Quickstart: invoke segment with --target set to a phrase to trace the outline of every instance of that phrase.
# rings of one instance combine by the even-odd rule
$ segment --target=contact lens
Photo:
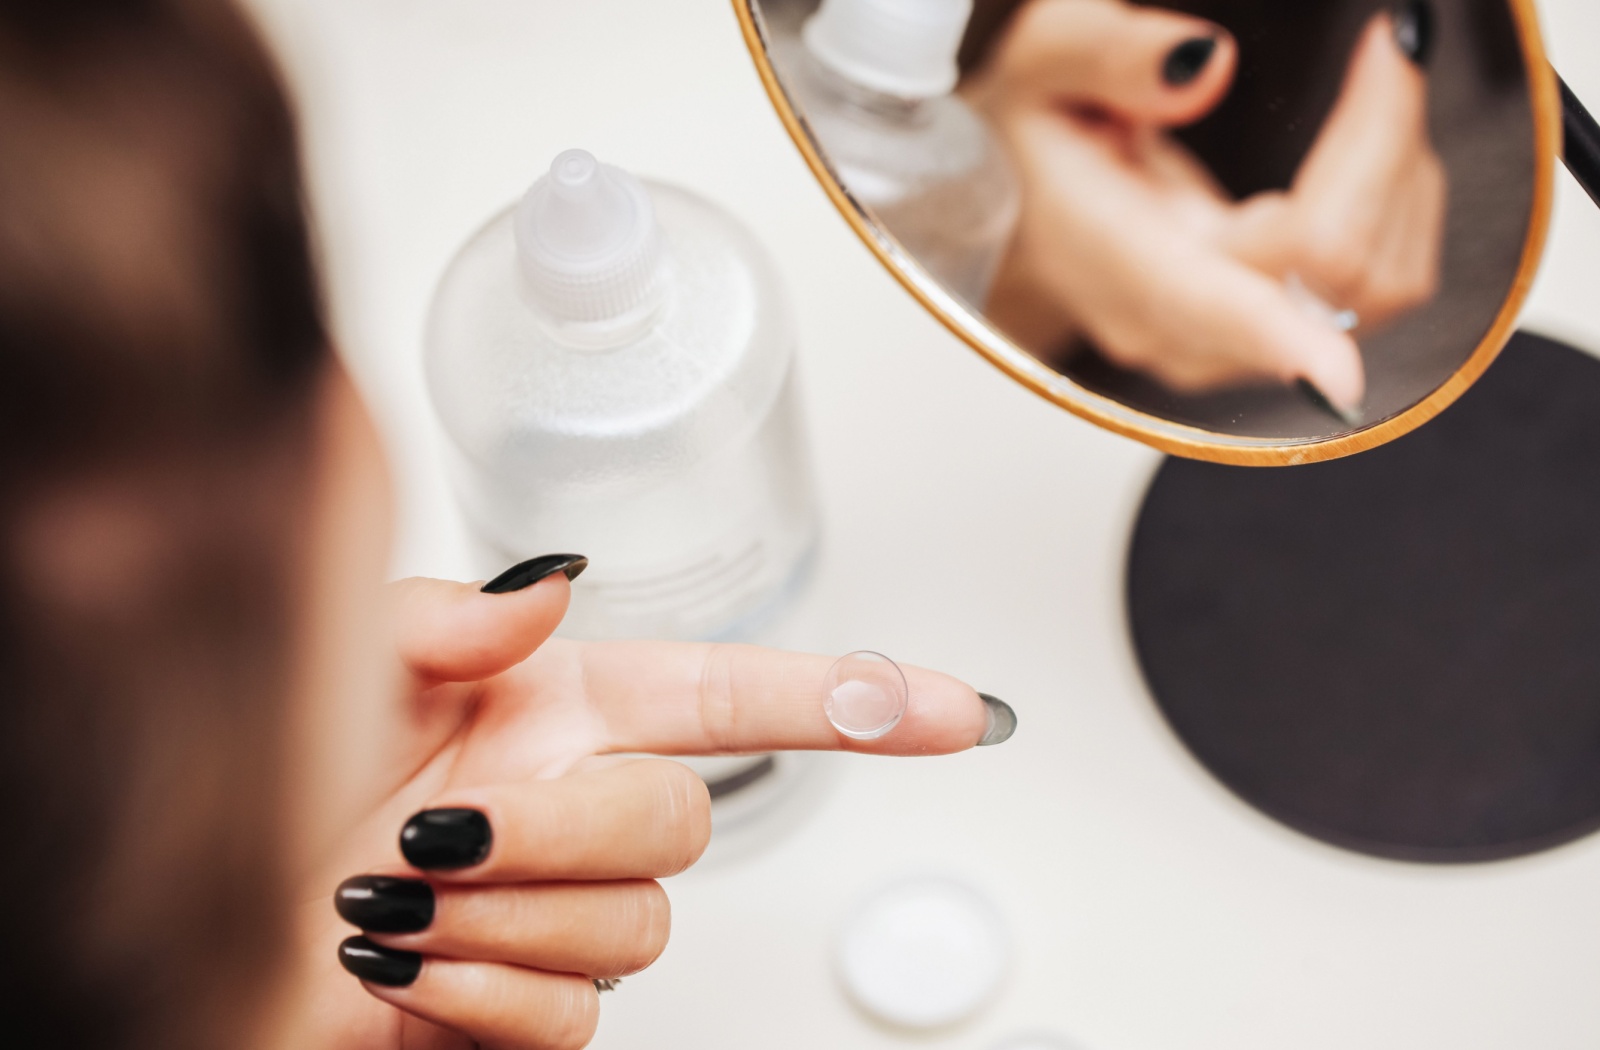
[[[872,740],[887,734],[900,722],[908,705],[908,687],[904,673],[893,660],[877,652],[861,651],[845,656],[835,662],[826,675],[823,690],[824,710],[830,722],[841,734],[855,740]]]

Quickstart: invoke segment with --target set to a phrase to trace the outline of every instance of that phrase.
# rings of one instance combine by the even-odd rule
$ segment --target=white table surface
[[[343,348],[385,429],[403,498],[396,574],[473,575],[443,478],[420,370],[420,332],[431,289],[447,259],[476,224],[519,193],[560,149],[580,145],[641,174],[680,182],[720,200],[755,228],[777,255],[802,316],[803,372],[826,515],[826,550],[814,588],[785,630],[790,644],[828,653],[868,647],[952,672],[1012,702],[1021,716],[1017,738],[998,749],[925,761],[832,758],[810,808],[762,848],[672,880],[675,938],[661,962],[606,998],[598,1048],[982,1047],[1022,1030],[1057,1030],[1092,1050],[1502,1050],[1600,1047],[1600,838],[1516,862],[1461,868],[1420,868],[1342,853],[1288,832],[1234,800],[1187,756],[1154,712],[1124,631],[1121,577],[1132,518],[1159,455],[1082,423],[1011,384],[932,321],[878,267],[813,183],[763,96],[726,0],[258,0],[301,94]],[[1001,998],[970,1024],[932,1037],[910,1037],[871,1026],[838,993],[828,961],[833,933],[861,893],[908,871],[955,873],[989,892],[1010,921],[1017,964]],[[1528,324],[1600,348],[1600,217],[1563,173],[1554,235]],[[1543,8],[1553,58],[1579,92],[1600,104],[1600,3],[1560,0]]]

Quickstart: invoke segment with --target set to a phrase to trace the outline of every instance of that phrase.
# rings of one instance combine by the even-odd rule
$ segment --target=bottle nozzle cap
[[[973,6],[973,0],[826,0],[806,24],[802,33],[807,49],[823,64],[856,84],[902,98],[917,99],[948,94],[959,80],[957,56]]]
[[[661,248],[650,198],[639,181],[620,169],[598,162],[591,153],[575,149],[557,155],[548,173],[533,185],[515,211],[514,228],[519,264],[529,293],[540,310],[563,322],[601,322],[617,319],[652,305],[658,296]]]

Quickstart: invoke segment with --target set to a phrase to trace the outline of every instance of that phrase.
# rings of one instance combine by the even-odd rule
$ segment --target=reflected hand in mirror
[[[1026,349],[1053,365],[1080,339],[1088,339],[1110,360],[1187,394],[1261,381],[1308,381],[1345,415],[1353,417],[1363,398],[1365,379],[1360,352],[1346,326],[1367,332],[1431,298],[1437,286],[1446,194],[1444,170],[1428,139],[1425,38],[1415,33],[1421,14],[1403,15],[1404,35],[1388,13],[1371,18],[1349,63],[1340,96],[1289,188],[1234,201],[1168,130],[1202,119],[1228,94],[1239,58],[1232,36],[1218,26],[1184,15],[1106,0],[1035,0],[1016,12],[985,64],[963,85],[963,93],[996,127],[1021,172],[1023,215],[986,307],[991,320]]]
[[[1249,464],[1301,463],[1357,451],[1405,433],[1443,409],[1488,366],[1513,327],[1546,234],[1559,114],[1529,0],[1315,0],[1286,4],[1223,0],[736,0],[759,66],[771,66],[773,98],[810,163],[860,236],[930,310],[1007,374],[1075,413],[1174,453]]]

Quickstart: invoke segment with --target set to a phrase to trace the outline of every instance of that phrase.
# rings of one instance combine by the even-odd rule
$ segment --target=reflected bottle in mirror
[[[1019,183],[1008,156],[984,120],[953,92],[958,80],[957,53],[972,10],[971,0],[930,0],[917,6],[880,0],[826,0],[797,32],[775,32],[771,50],[787,91],[833,171],[847,191],[920,266],[971,307],[983,307],[1021,210]]]

